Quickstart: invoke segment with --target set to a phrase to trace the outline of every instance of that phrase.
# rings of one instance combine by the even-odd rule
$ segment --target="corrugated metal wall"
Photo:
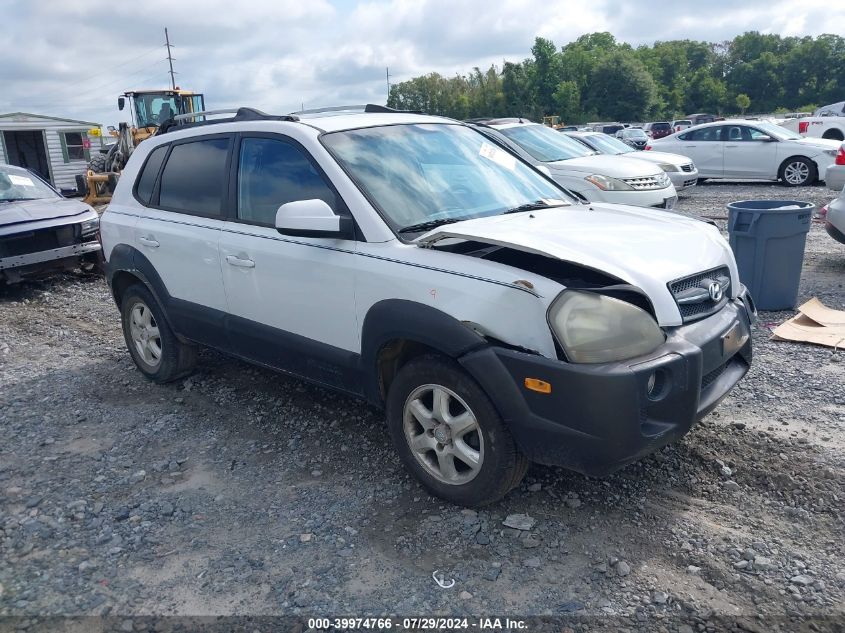
[[[50,167],[51,177],[53,185],[60,189],[76,189],[75,175],[84,173],[87,168],[87,159],[78,160],[72,159],[65,163],[60,133],[65,132],[80,132],[91,142],[91,151],[97,151],[101,144],[100,137],[89,136],[86,132],[94,126],[86,123],[70,120],[65,120],[44,118],[33,115],[15,115],[17,116],[0,117],[0,135],[5,131],[43,131],[46,142],[46,150]],[[7,159],[3,151],[3,143],[0,142],[0,162],[6,163]]]

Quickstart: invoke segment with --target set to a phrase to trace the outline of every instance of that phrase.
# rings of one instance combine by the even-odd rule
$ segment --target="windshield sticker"
[[[488,143],[483,142],[478,154],[512,171],[516,169],[516,161],[515,157],[507,152]]]
[[[20,176],[12,174],[8,174],[8,177],[11,183],[15,185],[33,187],[35,186],[33,182],[30,178],[24,176]]]

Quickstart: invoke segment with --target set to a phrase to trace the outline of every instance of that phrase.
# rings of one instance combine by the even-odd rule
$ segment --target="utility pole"
[[[387,97],[389,100],[390,90],[390,78],[389,67],[386,67],[386,77],[387,93]]]
[[[165,26],[165,33],[167,52],[167,59],[169,63],[170,73],[172,89],[176,90],[175,79],[175,74],[173,68],[173,59],[171,55],[171,45],[169,39],[168,29]]]

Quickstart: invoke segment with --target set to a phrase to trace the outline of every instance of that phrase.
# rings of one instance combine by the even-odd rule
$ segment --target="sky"
[[[117,96],[127,90],[169,86],[163,28],[169,27],[178,86],[204,93],[208,110],[246,105],[274,113],[341,104],[385,103],[387,90],[386,67],[393,83],[434,71],[448,76],[528,57],[535,37],[544,36],[561,46],[588,32],[605,31],[634,46],[672,39],[723,41],[748,30],[797,36],[845,32],[845,3],[840,0],[586,0],[366,0],[143,0],[0,0],[4,28],[0,51],[0,113],[23,111],[113,125],[129,116],[117,108]]]

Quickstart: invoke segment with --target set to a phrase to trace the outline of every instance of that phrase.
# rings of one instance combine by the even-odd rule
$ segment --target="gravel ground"
[[[754,332],[755,358],[751,373],[719,407],[680,442],[602,481],[554,468],[533,466],[523,484],[503,501],[477,512],[447,505],[431,497],[407,475],[392,452],[380,414],[357,401],[205,350],[195,376],[168,386],[151,385],[133,367],[120,332],[118,314],[102,279],[66,275],[0,292],[0,616],[210,614],[570,615],[572,630],[718,631],[835,630],[845,624],[845,363],[831,349],[771,341],[768,327],[793,313],[762,313]],[[832,308],[845,309],[845,251],[815,223],[808,238],[800,300],[816,296]],[[823,187],[788,189],[768,183],[705,183],[680,199],[683,213],[724,217],[728,201],[758,198],[799,199],[822,204],[834,197]],[[436,569],[456,583],[442,590],[431,577]]]

